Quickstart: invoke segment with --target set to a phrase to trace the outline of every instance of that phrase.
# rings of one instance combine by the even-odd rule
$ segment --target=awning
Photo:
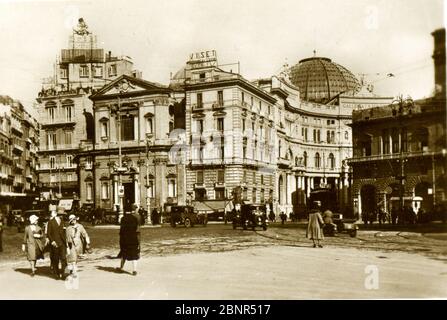
[[[17,197],[25,197],[28,195],[24,193],[7,192],[0,192],[0,196],[4,196]]]
[[[226,201],[209,201],[204,200],[206,201],[197,201],[194,203],[194,207],[196,211],[203,213],[210,213],[219,212],[224,212],[226,203]]]

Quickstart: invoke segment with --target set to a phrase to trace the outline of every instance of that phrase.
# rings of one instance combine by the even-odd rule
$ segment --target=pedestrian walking
[[[319,241],[324,239],[323,233],[321,227],[324,223],[323,219],[321,215],[321,205],[320,201],[314,201],[311,206],[311,209],[308,216],[308,223],[306,237],[313,241],[313,247],[317,247],[323,248]]]
[[[122,272],[126,261],[132,261],[133,266],[133,270],[132,275],[137,276],[137,262],[140,256],[140,227],[139,218],[137,214],[137,205],[133,203],[132,208],[132,212],[126,212],[121,220],[120,235],[120,253],[121,261],[120,268],[118,268],[118,271]]]
[[[53,272],[56,278],[57,279],[64,278],[63,273],[67,266],[66,256],[67,250],[66,232],[64,223],[61,216],[64,214],[64,208],[60,207],[55,211],[51,211],[51,218],[48,223],[47,232],[47,236],[49,240],[51,247],[51,253],[52,259],[51,263]],[[61,269],[59,269],[59,262],[61,265]]]
[[[22,251],[26,253],[27,259],[29,261],[31,269],[31,276],[34,277],[36,270],[36,264],[37,260],[44,259],[44,242],[43,244],[44,233],[40,226],[37,225],[38,219],[36,215],[32,215],[29,217],[30,225],[26,226],[24,233],[24,238],[22,246]]]
[[[90,244],[90,239],[85,229],[82,224],[78,223],[78,218],[73,214],[69,216],[69,225],[66,230],[67,247],[68,247],[67,254],[67,261],[69,265],[69,269],[75,278],[77,275],[77,263],[79,258],[83,255],[85,247],[89,248]]]

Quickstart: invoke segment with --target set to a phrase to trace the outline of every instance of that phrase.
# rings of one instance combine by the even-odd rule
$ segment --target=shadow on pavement
[[[37,267],[35,275],[35,277],[39,277],[41,276],[49,278],[54,279],[54,276],[52,271],[50,267],[48,266],[44,266],[46,267]],[[30,276],[31,274],[31,268],[15,268],[14,270],[15,272],[19,272]]]
[[[96,266],[95,266],[98,270],[108,272],[119,274],[123,274],[125,273],[130,274],[129,272],[122,270],[124,271],[121,271],[115,267]]]

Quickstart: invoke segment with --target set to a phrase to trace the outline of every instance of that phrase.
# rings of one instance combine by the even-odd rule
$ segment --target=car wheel
[[[352,231],[350,233],[350,237],[356,237],[357,233],[357,230]]]
[[[190,219],[188,218],[186,218],[184,222],[185,227],[190,228],[188,227],[192,227],[192,224]]]
[[[267,226],[263,226],[263,231],[266,231],[267,230]]]

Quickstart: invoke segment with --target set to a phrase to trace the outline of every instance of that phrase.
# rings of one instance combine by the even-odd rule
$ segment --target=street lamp
[[[116,84],[115,87],[118,90],[117,101],[118,102],[117,107],[112,109],[111,111],[116,114],[117,121],[118,141],[118,160],[119,164],[115,171],[117,172],[118,176],[118,187],[119,209],[119,218],[123,217],[123,196],[122,191],[121,173],[127,171],[127,168],[123,168],[122,163],[121,137],[121,95],[129,90],[131,86],[125,78],[123,80]]]
[[[405,116],[411,115],[414,102],[412,98],[408,96],[405,100],[402,95],[401,95],[394,99],[391,104],[392,110],[392,115],[398,120],[400,132],[399,154],[400,170],[400,174],[397,179],[400,180],[399,193],[399,210],[401,215],[403,214],[404,202],[405,171],[404,156],[403,151],[404,153],[403,136],[404,132],[403,127],[403,120]]]

